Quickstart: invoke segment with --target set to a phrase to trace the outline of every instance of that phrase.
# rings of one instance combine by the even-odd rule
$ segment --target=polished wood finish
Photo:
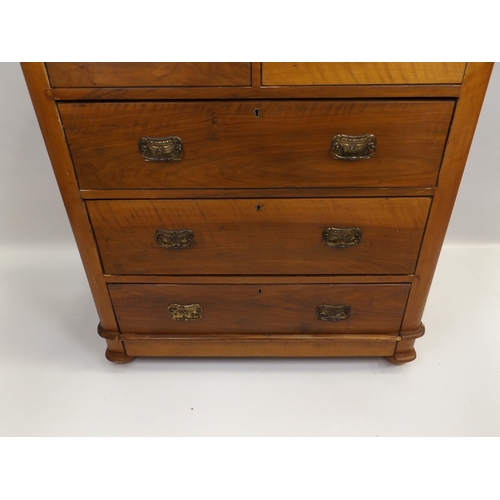
[[[124,353],[126,352],[117,352],[113,351],[108,348],[105,352],[105,356],[108,361],[114,362],[120,364],[124,364],[130,362],[134,360],[136,356],[130,356],[126,354]]]
[[[98,190],[80,190],[81,197],[88,200],[97,199],[106,200],[115,199],[225,199],[250,198],[254,199],[275,198],[320,198],[357,197],[361,198],[376,197],[409,197],[421,196],[430,197],[435,193],[435,188],[352,188],[340,187],[338,188],[306,188],[296,189],[286,188],[268,189],[264,190],[260,189],[150,189],[132,190],[120,189]]]
[[[105,274],[104,276],[107,283],[133,283],[156,284],[251,284],[290,284],[290,276],[284,275],[181,275],[109,275]],[[293,284],[366,284],[366,282],[387,284],[390,283],[411,283],[413,280],[413,275],[328,275],[293,275]]]
[[[383,340],[378,338],[373,340],[334,338],[319,338],[315,336],[302,336],[296,335],[276,336],[234,336],[221,338],[204,336],[197,336],[190,339],[185,338],[136,340],[125,340],[124,344],[129,355],[138,356],[200,357],[331,357],[389,356],[393,353],[396,342],[392,340]]]
[[[351,63],[347,62],[337,63],[331,62],[283,63],[262,63],[262,85],[346,85],[391,84],[395,85],[406,84],[440,84],[461,83],[466,64],[457,62],[450,63],[406,62],[393,62]]]
[[[112,63],[108,62],[94,63],[89,62],[79,63],[63,62],[65,63],[46,63],[47,72],[51,83],[53,87],[113,87],[126,86],[135,87],[168,86],[240,86],[251,84],[251,76],[250,63],[206,62],[177,63],[173,62],[151,63]]]
[[[416,359],[416,352],[414,348],[415,340],[423,336],[425,332],[425,326],[421,323],[415,330],[408,331],[402,330],[400,333],[400,338],[397,344],[394,354],[386,359],[394,364],[399,365]]]
[[[335,199],[267,199],[262,203],[255,200],[224,200],[88,201],[87,205],[104,268],[107,274],[361,274],[409,274],[413,273],[430,204],[430,198],[339,198]],[[334,248],[326,245],[321,234],[327,227],[342,228],[359,227],[362,231],[361,243],[349,248]],[[156,230],[191,230],[195,237],[191,247],[173,250],[158,247],[155,236]]]
[[[306,341],[326,340],[345,341],[391,342],[394,344],[402,339],[400,336],[396,336],[392,334],[362,334],[358,333],[320,334],[299,334],[295,333],[277,334],[258,333],[246,334],[239,333],[209,334],[193,334],[189,333],[183,334],[153,334],[121,333],[120,338],[124,341],[141,341],[145,340],[158,341],[180,341],[192,342],[196,340],[212,341],[217,342],[222,340],[235,341],[237,342],[243,340],[247,341],[252,340],[260,341],[265,340],[281,340],[298,339]]]
[[[150,334],[163,333],[202,333],[206,334],[229,333],[299,333],[303,334],[324,333],[380,333],[398,335],[402,317],[410,286],[403,284],[373,285],[289,285],[247,284],[239,285],[152,285],[110,284],[109,287],[121,332]],[[200,320],[178,321],[169,316],[167,307],[171,304],[200,304],[202,311]],[[324,304],[350,306],[350,318],[337,321],[326,321],[318,319],[316,307]]]
[[[415,360],[417,356],[415,349],[412,347],[400,352],[396,351],[392,356],[386,356],[386,359],[393,364],[398,365],[402,365]]]
[[[416,359],[414,341],[423,335],[422,314],[492,67],[489,63],[232,63],[214,72],[212,64],[197,72],[193,63],[176,63],[49,65],[53,88],[43,63],[25,63],[23,69],[99,313],[99,334],[107,343],[106,359],[123,364],[138,356],[383,356],[398,365]],[[374,134],[378,137],[377,151],[370,160],[333,161],[329,143],[334,134]],[[138,152],[137,141],[143,136],[182,136],[186,146],[179,162],[146,162]],[[359,244],[349,248],[330,248],[321,237],[324,227],[360,227],[363,233]],[[194,244],[189,248],[170,250],[156,245],[156,230],[194,230]],[[176,321],[169,313],[169,304],[199,304],[189,321]],[[317,305],[350,305],[351,309],[323,310],[323,316],[336,321],[318,320]],[[185,317],[187,308],[176,306],[170,311],[176,319]]]
[[[61,103],[59,107],[81,189],[184,188],[253,188],[350,186],[363,187],[431,187],[435,185],[454,105],[452,101],[374,101],[246,101],[214,102],[180,103]],[[331,150],[331,140],[336,134],[361,135],[370,133],[377,137],[377,150],[369,160],[350,161],[334,159]],[[138,149],[138,140],[144,136],[157,138],[171,136],[180,136],[184,148],[180,161],[161,162],[145,161]]]
[[[253,62],[251,68],[251,84],[254,89],[259,88],[261,83],[261,63],[255,62]]]
[[[353,86],[346,85],[330,86],[301,86],[279,87],[263,87],[256,85],[249,87],[150,87],[136,88],[132,87],[108,88],[57,88],[50,91],[55,101],[98,101],[143,100],[180,100],[203,99],[238,99],[309,99],[382,98],[454,98],[460,94],[460,85],[367,85]]]

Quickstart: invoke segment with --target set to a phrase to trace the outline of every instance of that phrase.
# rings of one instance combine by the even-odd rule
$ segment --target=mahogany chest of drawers
[[[492,68],[489,63],[24,63],[23,70],[99,314],[99,334],[106,339],[108,360],[125,363],[137,356],[383,356],[397,364],[415,359],[414,341],[425,333],[421,318]]]

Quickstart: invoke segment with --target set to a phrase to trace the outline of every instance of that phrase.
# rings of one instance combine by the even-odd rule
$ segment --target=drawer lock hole
[[[254,111],[255,118],[259,118],[260,112],[259,108],[255,108]]]

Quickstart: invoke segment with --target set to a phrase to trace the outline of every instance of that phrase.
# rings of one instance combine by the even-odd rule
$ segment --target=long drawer
[[[81,189],[188,188],[366,187],[430,187],[435,185],[454,106],[452,101],[301,101],[232,101],[101,103],[60,103],[59,108]]]
[[[304,199],[164,200],[107,200],[86,202],[105,272],[109,274],[154,274],[165,275],[240,274],[413,274],[430,204],[430,198],[337,198],[333,199]]]
[[[325,333],[353,333],[376,333],[397,335],[409,291],[409,284],[345,285],[257,285],[180,285],[110,284],[108,286],[121,332],[141,334],[190,333],[300,333],[304,334]]]

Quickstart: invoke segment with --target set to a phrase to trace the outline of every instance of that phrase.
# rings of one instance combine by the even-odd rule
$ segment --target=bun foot
[[[120,364],[124,364],[132,361],[137,357],[133,356],[129,356],[123,353],[119,353],[111,351],[108,349],[106,349],[105,356],[108,361],[114,362]]]
[[[417,358],[416,357],[416,353],[415,349],[410,349],[412,350],[396,353],[392,356],[386,356],[385,358],[390,362],[396,365],[401,365],[412,361]]]

